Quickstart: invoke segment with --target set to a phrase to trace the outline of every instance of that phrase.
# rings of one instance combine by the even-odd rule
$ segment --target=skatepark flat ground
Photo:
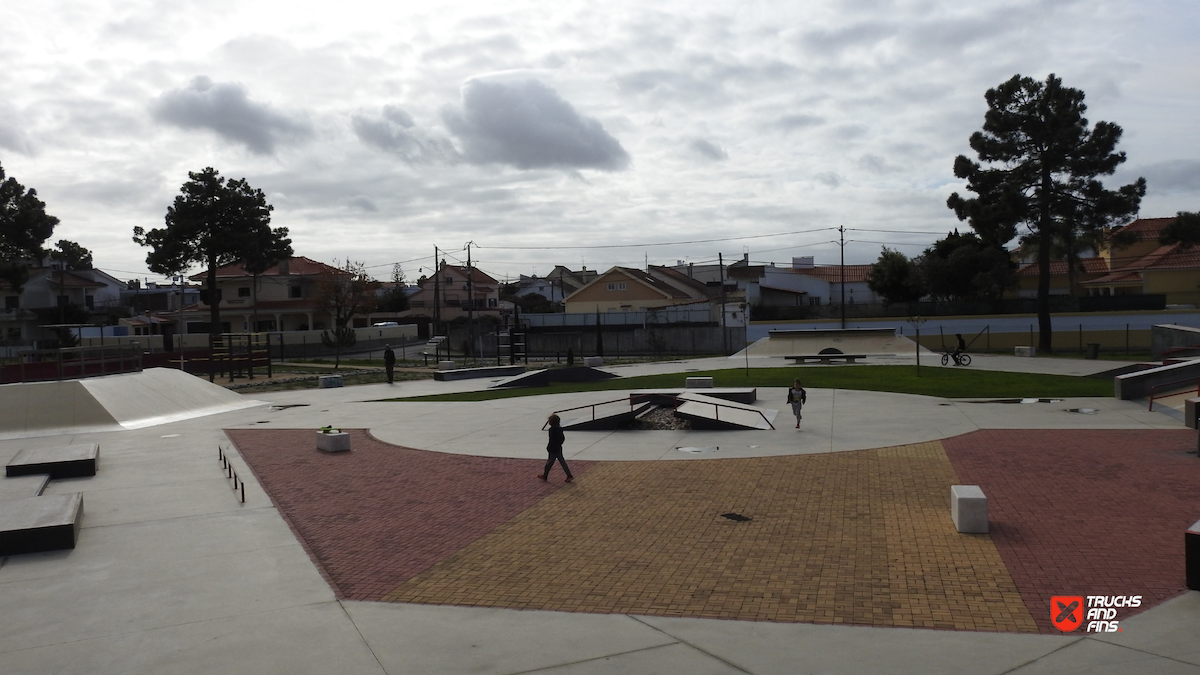
[[[542,483],[534,477],[545,457],[542,424],[550,412],[619,396],[612,391],[463,403],[379,402],[384,398],[485,388],[488,382],[466,380],[253,394],[261,405],[140,427],[0,440],[0,458],[6,462],[22,448],[100,442],[101,468],[95,477],[52,481],[47,494],[83,492],[87,511],[76,550],[0,558],[0,673],[208,673],[217,672],[410,673],[529,673],[690,672],[703,673],[1200,673],[1200,652],[1190,630],[1200,615],[1200,594],[1182,591],[1182,536],[1177,549],[1178,568],[1155,577],[1119,555],[1139,554],[1137,541],[1103,547],[1067,530],[1012,530],[1024,521],[998,500],[993,537],[956,534],[939,492],[946,481],[1027,469],[1035,473],[995,489],[1027,501],[1056,488],[1077,505],[1061,521],[1108,523],[1098,504],[1129,512],[1113,526],[1132,537],[1150,510],[1200,511],[1187,497],[1137,507],[1138,496],[1151,493],[1173,465],[1196,440],[1172,418],[1109,397],[1011,405],[841,390],[811,390],[801,430],[792,429],[782,389],[760,388],[758,405],[779,410],[775,432],[572,432],[566,454],[580,469],[575,484]],[[1122,580],[1159,587],[1159,605],[1121,621],[1122,633],[1058,634],[1030,611],[1044,589],[1070,584],[1051,567],[1021,557],[1021,531],[1041,543],[1061,537],[1111,585],[1063,588],[1064,594],[1120,594]],[[320,461],[345,459],[305,448],[295,461],[279,461],[325,424],[355,430],[356,443],[386,459],[375,468],[353,469],[338,481],[317,480]],[[1081,374],[1111,365],[1073,359],[979,357],[973,366]],[[741,367],[745,360],[733,357],[613,368],[625,375]],[[1163,449],[1134,481],[1117,481],[1126,451],[1153,436]],[[1037,482],[1091,463],[1109,494],[1098,502],[1081,494],[1096,482]],[[723,522],[701,495],[719,495],[730,508],[756,517],[748,523]],[[869,549],[890,536],[915,546],[892,564]],[[245,489],[245,504],[218,461],[218,446],[226,450]],[[965,556],[974,573],[939,565],[944,556]],[[970,579],[995,584],[998,595],[974,597]],[[370,563],[380,551],[405,553],[396,563]],[[672,478],[678,471],[701,490],[690,495]],[[678,513],[671,527],[640,516]],[[779,359],[751,357],[751,367],[782,366]],[[899,575],[871,585],[875,567]],[[828,564],[805,567],[795,551]],[[811,594],[811,610],[787,601]],[[989,458],[1013,459],[1011,468],[989,464]],[[902,511],[888,500],[913,496]],[[621,571],[607,587],[598,575]],[[794,488],[827,477],[825,487]],[[472,577],[484,565],[495,577]]]

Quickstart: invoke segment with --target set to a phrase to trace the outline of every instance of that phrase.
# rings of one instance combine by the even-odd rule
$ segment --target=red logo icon
[[[1052,624],[1062,632],[1070,632],[1079,628],[1083,621],[1085,609],[1083,596],[1052,596],[1050,603],[1050,609],[1049,613]]]

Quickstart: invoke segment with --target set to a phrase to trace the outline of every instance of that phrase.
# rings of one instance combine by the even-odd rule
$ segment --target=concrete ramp
[[[493,384],[490,388],[532,387],[549,385],[554,382],[587,382],[614,379],[617,375],[592,367],[580,366],[578,367],[555,368],[535,370],[504,379]]]
[[[675,416],[690,421],[693,429],[726,430],[743,430],[748,429],[769,430],[774,428],[773,422],[779,411],[730,401],[695,393],[685,392],[678,397],[682,402],[675,410]]]
[[[775,357],[816,354],[827,348],[834,348],[846,354],[887,354],[914,354],[916,344],[906,337],[896,334],[896,328],[864,329],[832,329],[780,330],[770,331],[768,337],[759,340],[747,347],[750,356]]]
[[[263,404],[176,369],[153,368],[141,372],[78,380],[0,385],[0,439],[4,439],[141,428],[252,407]]]

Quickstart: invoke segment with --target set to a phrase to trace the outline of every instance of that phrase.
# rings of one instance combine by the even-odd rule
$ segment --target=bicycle
[[[941,360],[941,365],[948,366],[952,358],[956,365],[967,366],[971,365],[971,359],[970,355],[964,352],[956,355],[952,352],[943,353]]]

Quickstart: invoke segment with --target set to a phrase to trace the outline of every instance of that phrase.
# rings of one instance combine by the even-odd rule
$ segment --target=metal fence
[[[15,363],[7,363],[0,367],[0,383],[36,382],[74,379],[142,371],[142,350],[136,345],[116,345],[101,347],[79,347],[22,351]]]

